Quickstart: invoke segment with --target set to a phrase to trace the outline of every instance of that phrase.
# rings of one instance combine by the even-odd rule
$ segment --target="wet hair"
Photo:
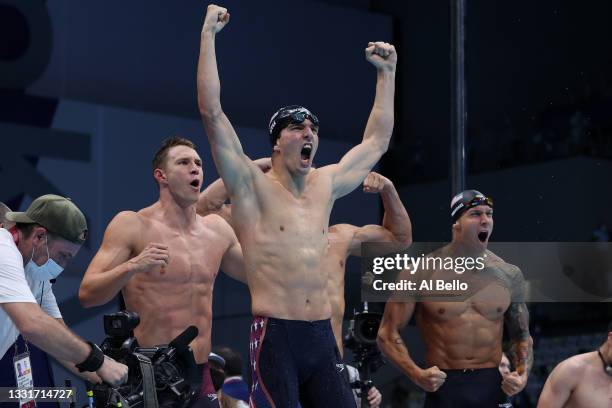
[[[158,168],[162,168],[165,164],[167,158],[168,152],[172,147],[179,146],[186,146],[195,150],[196,150],[196,146],[193,142],[188,139],[182,137],[174,136],[164,140],[158,150],[155,154],[152,162],[153,170]]]

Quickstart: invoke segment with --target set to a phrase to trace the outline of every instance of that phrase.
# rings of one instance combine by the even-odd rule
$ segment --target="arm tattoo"
[[[529,331],[529,313],[525,303],[512,303],[505,314],[505,326],[509,335],[511,343],[511,350],[513,357],[514,367],[516,371],[529,373],[533,363],[533,355],[532,340]]]

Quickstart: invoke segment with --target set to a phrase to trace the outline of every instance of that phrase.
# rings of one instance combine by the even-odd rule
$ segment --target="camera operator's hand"
[[[442,385],[445,381],[447,375],[436,366],[431,367],[426,369],[421,369],[411,378],[415,383],[426,391],[429,392],[434,392],[438,390]]]
[[[367,398],[370,408],[378,408],[380,405],[382,401],[382,395],[379,390],[375,387],[373,387],[368,391]]]
[[[149,271],[151,269],[156,266],[166,266],[169,262],[169,253],[167,245],[159,243],[149,243],[139,255],[133,258],[128,261],[131,270],[136,273]]]
[[[117,362],[111,358],[105,355],[104,361],[102,365],[96,373],[99,375],[102,380],[114,386],[120,385],[126,382],[128,377],[128,367],[125,365]]]

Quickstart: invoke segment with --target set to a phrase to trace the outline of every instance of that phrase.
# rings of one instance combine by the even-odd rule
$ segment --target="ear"
[[[452,226],[452,230],[455,231],[459,231],[461,228],[459,221],[458,220],[454,222]]]
[[[160,169],[161,168],[156,168],[153,174],[156,181],[160,184],[163,182],[167,181],[167,178],[165,174],[164,170]]]
[[[42,226],[38,226],[33,229],[31,237],[32,237],[32,243],[36,245],[40,245],[40,244],[45,242],[45,238],[47,234],[47,230],[43,227]]]
[[[273,147],[273,152],[280,152],[279,142],[279,138],[277,138],[275,143]]]

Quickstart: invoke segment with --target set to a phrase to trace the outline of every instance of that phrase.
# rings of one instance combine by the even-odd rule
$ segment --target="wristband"
[[[90,372],[95,372],[103,365],[105,356],[99,347],[93,342],[87,341],[87,342],[91,347],[91,351],[88,356],[82,363],[76,364],[76,368],[78,368],[79,372],[89,371]]]

